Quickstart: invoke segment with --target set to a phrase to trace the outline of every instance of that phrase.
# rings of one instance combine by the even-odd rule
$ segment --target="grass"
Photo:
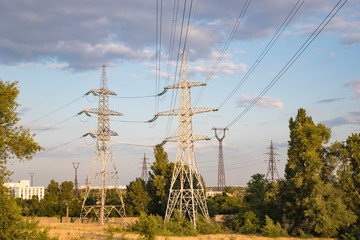
[[[139,234],[132,233],[123,233],[115,232],[112,237],[106,231],[110,225],[117,226],[114,224],[108,224],[101,226],[96,223],[42,223],[41,225],[50,227],[49,235],[53,237],[57,237],[61,240],[93,240],[97,239],[102,240],[134,240],[141,239]],[[159,236],[155,238],[158,240],[275,240],[298,240],[301,238],[287,238],[283,237],[279,238],[272,238],[264,237],[253,235],[229,234],[213,234],[209,235],[203,235],[188,237],[172,237],[165,237]],[[315,238],[312,240],[326,240],[323,238]]]

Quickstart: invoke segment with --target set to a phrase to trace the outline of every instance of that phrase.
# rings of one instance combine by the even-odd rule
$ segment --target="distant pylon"
[[[97,114],[98,116],[98,124],[97,131],[90,131],[83,136],[89,135],[92,137],[97,139],[94,154],[94,156],[89,174],[89,181],[88,181],[84,197],[80,218],[82,220],[91,212],[93,212],[99,220],[100,224],[102,225],[107,221],[108,217],[112,210],[116,211],[121,217],[125,217],[125,208],[121,192],[118,186],[118,174],[113,157],[110,136],[118,136],[118,134],[110,129],[110,116],[122,116],[122,114],[118,112],[109,109],[109,95],[116,95],[116,93],[108,90],[105,66],[102,66],[102,76],[100,85],[100,89],[91,89],[90,92],[99,96],[99,107],[95,109],[83,109],[83,112]],[[106,191],[109,185],[110,179],[118,194],[120,201],[120,205],[106,205]],[[101,192],[100,197],[100,203],[98,202],[94,205],[87,205],[86,201],[90,192],[93,187],[99,187]],[[95,171],[94,168],[98,159],[101,164],[101,168]],[[108,159],[110,161],[111,165],[107,168]],[[97,181],[97,186],[93,186],[96,179]]]
[[[30,173],[31,181],[31,187],[35,186],[34,185],[34,181],[33,180],[35,173],[36,172],[30,172],[29,175]]]
[[[269,148],[271,152],[267,153],[269,156],[269,160],[267,160],[268,162],[268,167],[266,175],[266,179],[270,180],[271,182],[275,182],[275,173],[277,177],[278,180],[279,178],[279,176],[278,171],[275,163],[280,161],[275,159],[275,155],[279,155],[274,152],[275,149],[277,149],[273,147],[273,143],[271,139],[271,143]],[[270,179],[268,179],[268,178],[270,174]]]
[[[148,175],[147,164],[148,164],[146,160],[147,160],[145,153],[144,152],[144,156],[142,164],[142,168],[141,179],[145,182],[149,181],[148,180]]]
[[[205,188],[203,180],[199,172],[194,147],[194,142],[200,140],[209,140],[208,137],[193,134],[193,129],[192,114],[216,111],[216,109],[211,108],[191,107],[191,87],[206,85],[201,82],[190,82],[184,50],[182,59],[180,77],[178,84],[170,85],[165,89],[179,89],[179,108],[157,113],[156,116],[167,116],[171,115],[178,116],[178,136],[165,138],[164,142],[178,142],[176,159],[169,191],[169,195],[166,212],[165,220],[169,220],[175,208],[179,209],[180,215],[187,216],[196,228],[196,217],[199,207],[204,217],[209,221],[209,215],[206,203]]]
[[[74,184],[75,192],[79,191],[78,190],[78,185],[77,174],[77,170],[79,166],[80,162],[74,162],[72,163],[75,170],[75,175]]]
[[[218,169],[218,190],[221,191],[225,191],[226,186],[225,175],[224,163],[223,154],[222,141],[225,137],[225,133],[228,128],[213,128],[211,129],[215,131],[215,136],[219,142],[219,150]],[[217,131],[223,131],[223,133],[222,137],[218,137],[220,136],[217,134]]]

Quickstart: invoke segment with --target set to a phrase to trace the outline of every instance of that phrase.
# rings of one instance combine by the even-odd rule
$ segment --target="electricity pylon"
[[[87,184],[80,217],[83,220],[89,213],[93,212],[99,220],[100,224],[102,225],[107,221],[108,217],[112,210],[116,211],[121,217],[125,217],[125,208],[121,192],[118,186],[118,174],[113,157],[110,136],[118,136],[118,134],[110,129],[110,116],[122,116],[122,114],[118,112],[109,109],[109,95],[116,95],[116,93],[108,90],[105,66],[102,66],[102,76],[100,85],[100,89],[91,89],[90,91],[99,96],[99,106],[95,109],[83,109],[83,112],[97,114],[98,116],[98,126],[96,131],[90,131],[83,136],[90,134],[89,135],[97,139],[94,154],[94,156],[89,174],[89,180]],[[105,205],[106,195],[106,191],[109,185],[110,181],[114,186],[118,194],[120,201],[120,205]],[[101,192],[100,197],[100,203],[98,202],[94,205],[87,205],[86,202],[90,192],[93,187],[99,187]],[[94,167],[99,160],[101,164],[101,168],[99,171],[95,171]],[[110,166],[106,166],[110,160]],[[97,180],[97,186],[93,184]]]
[[[266,178],[267,180],[270,174],[270,179],[268,179],[272,182],[275,182],[275,173],[277,177],[278,180],[279,178],[279,176],[278,171],[276,166],[276,162],[279,162],[279,160],[276,160],[275,157],[277,155],[279,155],[274,152],[275,147],[274,149],[272,139],[271,141],[270,148],[269,146],[270,152],[266,154],[270,155],[269,156],[269,160],[267,160],[268,162],[268,167],[266,175]]]
[[[178,135],[166,138],[163,142],[177,142],[178,145],[176,158],[170,187],[165,219],[166,221],[169,220],[175,208],[179,209],[180,215],[187,216],[196,228],[196,215],[199,207],[204,217],[209,221],[209,216],[207,207],[203,180],[199,172],[194,147],[194,142],[200,140],[211,140],[207,137],[193,134],[193,129],[192,114],[208,112],[218,110],[213,108],[191,107],[191,87],[206,85],[201,82],[190,82],[184,50],[182,59],[180,77],[178,84],[170,85],[165,89],[179,89],[179,108],[157,113],[156,116],[169,116],[171,115],[178,116]]]
[[[218,169],[218,190],[221,191],[225,191],[226,186],[225,177],[224,161],[223,156],[222,140],[225,138],[225,133],[228,128],[213,128],[211,129],[215,131],[215,136],[219,142],[219,150]],[[222,137],[219,137],[217,131],[223,131],[223,133]]]
[[[77,194],[78,190],[78,185],[77,174],[77,170],[79,166],[80,162],[74,162],[72,163],[75,170],[75,173],[74,186],[76,194]]]
[[[30,172],[29,175],[30,173],[31,181],[31,187],[35,186],[34,185],[33,178],[35,174],[35,172]]]
[[[145,182],[149,181],[148,180],[148,175],[147,164],[148,164],[146,160],[147,160],[145,153],[144,154],[143,162],[142,164],[142,168],[141,179]]]

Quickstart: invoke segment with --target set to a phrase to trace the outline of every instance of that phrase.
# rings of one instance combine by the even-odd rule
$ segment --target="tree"
[[[297,226],[304,223],[305,219],[304,211],[308,208],[305,200],[310,197],[311,194],[315,185],[322,181],[321,176],[324,165],[321,153],[322,154],[325,144],[329,141],[331,130],[322,124],[315,124],[311,117],[307,116],[305,109],[299,109],[295,119],[291,118],[289,122],[290,136],[288,155],[288,161],[285,168],[285,181],[280,182],[281,186],[281,201],[283,205],[282,207],[285,211],[286,217],[290,222],[289,223],[293,226],[292,231]]]
[[[339,190],[334,187],[336,177],[335,170],[337,167],[337,157],[345,153],[340,149],[334,147],[326,148],[325,145],[329,142],[331,130],[323,124],[315,124],[311,117],[307,116],[305,109],[299,109],[295,119],[291,118],[289,122],[290,136],[288,155],[288,160],[285,170],[285,180],[280,181],[280,187],[279,191],[280,205],[284,215],[286,224],[290,226],[290,232],[293,233],[299,232],[302,228],[306,233],[312,233],[322,236],[334,236],[339,229],[354,222],[356,218],[351,210],[348,209],[343,199],[343,191]]]
[[[337,235],[340,228],[348,226],[356,221],[356,215],[352,211],[348,210],[342,199],[343,199],[343,193],[332,185],[328,183],[324,184],[319,182],[314,188],[310,196],[306,201],[308,207],[305,211],[305,216],[311,218],[311,226],[314,232],[319,235],[325,237],[334,237]]]
[[[159,146],[154,148],[154,154],[155,160],[150,168],[153,172],[149,172],[149,180],[146,186],[148,192],[151,199],[149,206],[150,206],[149,211],[152,214],[157,214],[161,216],[165,216],[165,213],[168,199],[169,191],[174,165],[173,163],[169,163],[168,156],[163,147]]]
[[[277,183],[272,183],[265,179],[265,176],[262,174],[254,174],[248,184],[248,188],[246,189],[246,193],[244,198],[245,208],[249,211],[253,211],[260,220],[262,224],[265,220],[265,215],[269,215],[276,218],[281,219],[278,213],[277,187],[278,187]]]
[[[125,198],[127,201],[127,207],[129,204],[133,207],[130,208],[133,209],[133,214],[138,215],[142,213],[148,213],[148,206],[151,199],[145,189],[145,183],[142,179],[138,178],[136,180],[131,182],[127,187],[126,197]]]
[[[47,232],[41,229],[36,222],[28,221],[24,220],[20,213],[20,209],[16,204],[14,198],[10,196],[10,192],[4,185],[8,180],[11,173],[7,170],[6,165],[9,159],[30,160],[34,154],[42,149],[39,144],[35,142],[32,135],[29,130],[17,125],[20,119],[16,110],[19,105],[16,101],[19,91],[16,86],[17,82],[10,83],[0,80],[0,239],[25,239],[29,236],[31,236],[35,239],[49,239]]]

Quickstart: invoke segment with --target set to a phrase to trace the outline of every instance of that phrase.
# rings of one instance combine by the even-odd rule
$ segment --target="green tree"
[[[154,154],[155,160],[151,166],[152,172],[149,172],[149,178],[148,182],[146,186],[148,192],[151,199],[149,206],[149,213],[153,214],[157,214],[161,216],[165,216],[165,213],[168,199],[169,191],[174,165],[173,163],[169,163],[168,156],[163,147],[159,146],[154,148]]]
[[[305,211],[305,216],[310,218],[312,227],[314,232],[318,235],[325,237],[333,237],[337,235],[340,228],[348,226],[356,221],[356,215],[352,211],[348,210],[346,206],[343,201],[342,192],[328,183],[324,184],[319,182],[314,188],[310,196],[306,201],[308,207]]]
[[[32,135],[29,130],[17,125],[20,119],[16,110],[19,105],[16,101],[19,91],[16,86],[17,82],[12,83],[0,81],[0,239],[25,239],[29,236],[31,236],[35,239],[49,239],[46,230],[41,230],[41,229],[36,222],[28,221],[24,220],[20,213],[21,211],[13,197],[11,197],[8,188],[4,186],[4,183],[8,181],[11,173],[8,171],[6,165],[9,159],[30,160],[34,154],[42,149],[34,140]]]
[[[129,208],[134,210],[133,214],[138,215],[141,213],[147,213],[148,211],[148,206],[151,199],[150,198],[146,190],[145,189],[145,182],[141,179],[137,178],[136,180],[131,182],[127,187],[127,190],[125,198],[126,199],[127,207],[129,204],[133,207]]]
[[[299,109],[295,119],[291,118],[289,122],[290,136],[288,155],[288,161],[285,168],[285,181],[281,181],[281,202],[285,211],[286,217],[289,222],[293,227],[292,230],[297,226],[304,223],[305,219],[305,211],[308,207],[305,200],[310,197],[311,194],[315,185],[322,182],[321,175],[324,166],[324,162],[322,156],[324,145],[329,142],[331,130],[322,124],[315,124],[310,116],[307,116],[305,109]]]
[[[272,183],[266,180],[264,174],[255,174],[248,183],[248,187],[245,194],[244,199],[245,208],[249,211],[253,211],[260,220],[262,224],[265,220],[265,215],[268,215],[272,217],[281,220],[281,214],[279,214],[278,205],[277,193],[278,193],[278,183]]]

